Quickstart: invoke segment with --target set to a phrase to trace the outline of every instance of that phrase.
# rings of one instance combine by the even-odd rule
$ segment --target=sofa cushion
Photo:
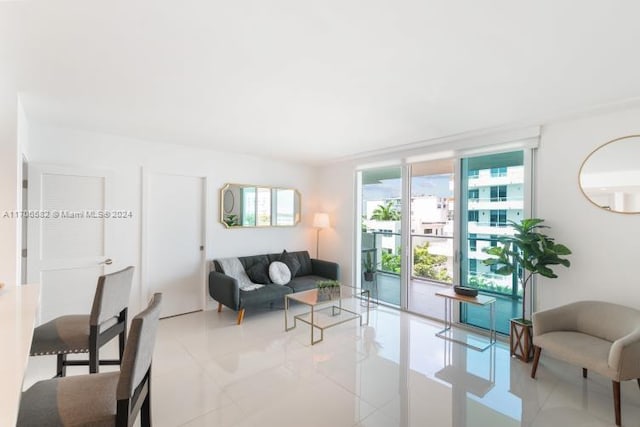
[[[246,272],[249,277],[253,283],[263,284],[267,284],[271,283],[269,275],[269,264],[264,260],[257,262],[247,269],[246,268]]]
[[[275,301],[283,301],[285,295],[292,293],[292,289],[287,286],[283,286],[272,284],[264,286],[257,290],[247,292],[240,290],[240,294],[241,308],[254,306],[258,306],[264,304],[269,304]]]
[[[297,274],[299,276],[309,275],[313,273],[312,268],[311,259],[307,251],[301,251],[297,252],[290,253],[297,258],[301,266]]]
[[[296,258],[300,264],[300,267],[295,276],[303,276],[313,274],[311,259],[309,255],[308,251],[297,251],[295,252],[286,252],[291,256]],[[279,254],[269,254],[268,258],[270,262],[275,261],[279,261],[282,254],[278,253]]]
[[[295,277],[299,270],[300,270],[301,264],[294,255],[288,253],[285,249],[280,256],[279,261],[287,265],[291,273],[291,278]]]
[[[312,275],[307,275],[305,276],[301,276],[293,278],[287,285],[288,287],[292,288],[294,292],[298,292],[316,288],[316,284],[318,281],[327,280],[326,278],[318,276]]]
[[[552,355],[571,364],[589,369],[608,377],[615,377],[615,371],[608,366],[608,358],[612,343],[608,341],[593,336],[578,332],[566,331],[554,331],[533,337],[534,345],[542,348],[547,351]]]
[[[251,255],[253,256],[248,256],[240,257],[238,258],[246,270],[250,268],[255,264],[263,262],[267,264],[267,266],[270,262],[270,261],[267,255]]]
[[[274,284],[280,285],[284,285],[289,283],[291,279],[291,273],[287,265],[282,262],[275,261],[270,264],[269,269],[269,276],[271,280]]]
[[[224,272],[224,274],[236,279],[238,284],[239,288],[248,291],[257,289],[263,286],[262,284],[257,284],[253,283],[246,273],[245,268],[239,258],[220,258],[216,260]]]

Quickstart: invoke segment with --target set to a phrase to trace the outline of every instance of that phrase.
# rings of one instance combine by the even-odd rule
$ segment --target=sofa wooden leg
[[[532,369],[531,374],[531,378],[535,378],[539,361],[541,353],[541,347],[535,346],[534,347],[534,357]]]
[[[245,309],[244,308],[239,310],[237,319],[237,323],[239,326],[242,322],[244,317],[245,311]]]
[[[218,305],[217,312],[221,312],[222,310],[222,303],[219,302]]]
[[[620,386],[620,382],[616,381],[612,381],[613,389],[614,401],[615,421],[617,426],[621,426],[621,411]]]
[[[640,378],[638,378],[637,381],[639,388],[640,386]]]
[[[587,368],[582,368],[582,374],[583,378],[587,378],[588,371]]]

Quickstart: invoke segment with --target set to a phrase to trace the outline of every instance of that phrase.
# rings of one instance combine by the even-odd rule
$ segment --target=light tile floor
[[[486,427],[517,426],[554,427],[614,425],[612,395],[610,381],[595,374],[583,381],[580,369],[542,355],[537,381],[529,378],[530,365],[511,359],[506,344],[498,343],[493,350],[480,352],[434,337],[441,324],[389,308],[379,307],[372,311],[369,325],[361,327],[354,321],[326,330],[323,342],[310,347],[308,325],[302,324],[288,333],[284,332],[283,310],[247,313],[243,325],[235,325],[236,314],[228,310],[199,312],[161,321],[153,364],[152,396],[154,426],[307,427],[476,426]],[[622,416],[624,426],[640,426],[640,391],[636,382],[629,381],[622,385]],[[55,362],[51,357],[31,358],[24,387],[53,374]],[[86,369],[73,367],[69,373],[84,373]]]

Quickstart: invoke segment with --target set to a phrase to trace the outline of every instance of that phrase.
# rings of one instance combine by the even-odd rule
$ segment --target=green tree
[[[400,274],[400,269],[401,257],[398,248],[398,254],[394,254],[382,251],[381,268],[384,271]]]
[[[442,255],[436,255],[429,253],[429,242],[425,242],[423,245],[419,245],[414,248],[414,273],[416,276],[428,278],[439,281],[452,283],[452,279],[446,267],[447,257]]]
[[[400,212],[393,207],[392,202],[388,202],[383,205],[378,205],[372,213],[371,220],[390,221],[397,221],[401,219]]]
[[[414,273],[416,276],[428,278],[439,281],[452,283],[452,278],[445,266],[447,261],[447,257],[442,255],[429,254],[429,242],[426,242],[422,245],[417,246],[414,250]],[[401,270],[401,252],[399,247],[396,254],[386,252],[382,252],[381,269],[388,272],[399,274]]]

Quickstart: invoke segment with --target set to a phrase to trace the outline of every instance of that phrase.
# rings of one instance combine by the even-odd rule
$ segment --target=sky
[[[431,195],[439,197],[453,197],[453,192],[448,185],[451,179],[451,174],[443,174],[439,175],[421,176],[412,178],[412,196],[427,196]],[[382,180],[377,184],[370,184],[363,187],[363,201],[370,200],[381,200],[401,197],[402,187],[400,178]]]

